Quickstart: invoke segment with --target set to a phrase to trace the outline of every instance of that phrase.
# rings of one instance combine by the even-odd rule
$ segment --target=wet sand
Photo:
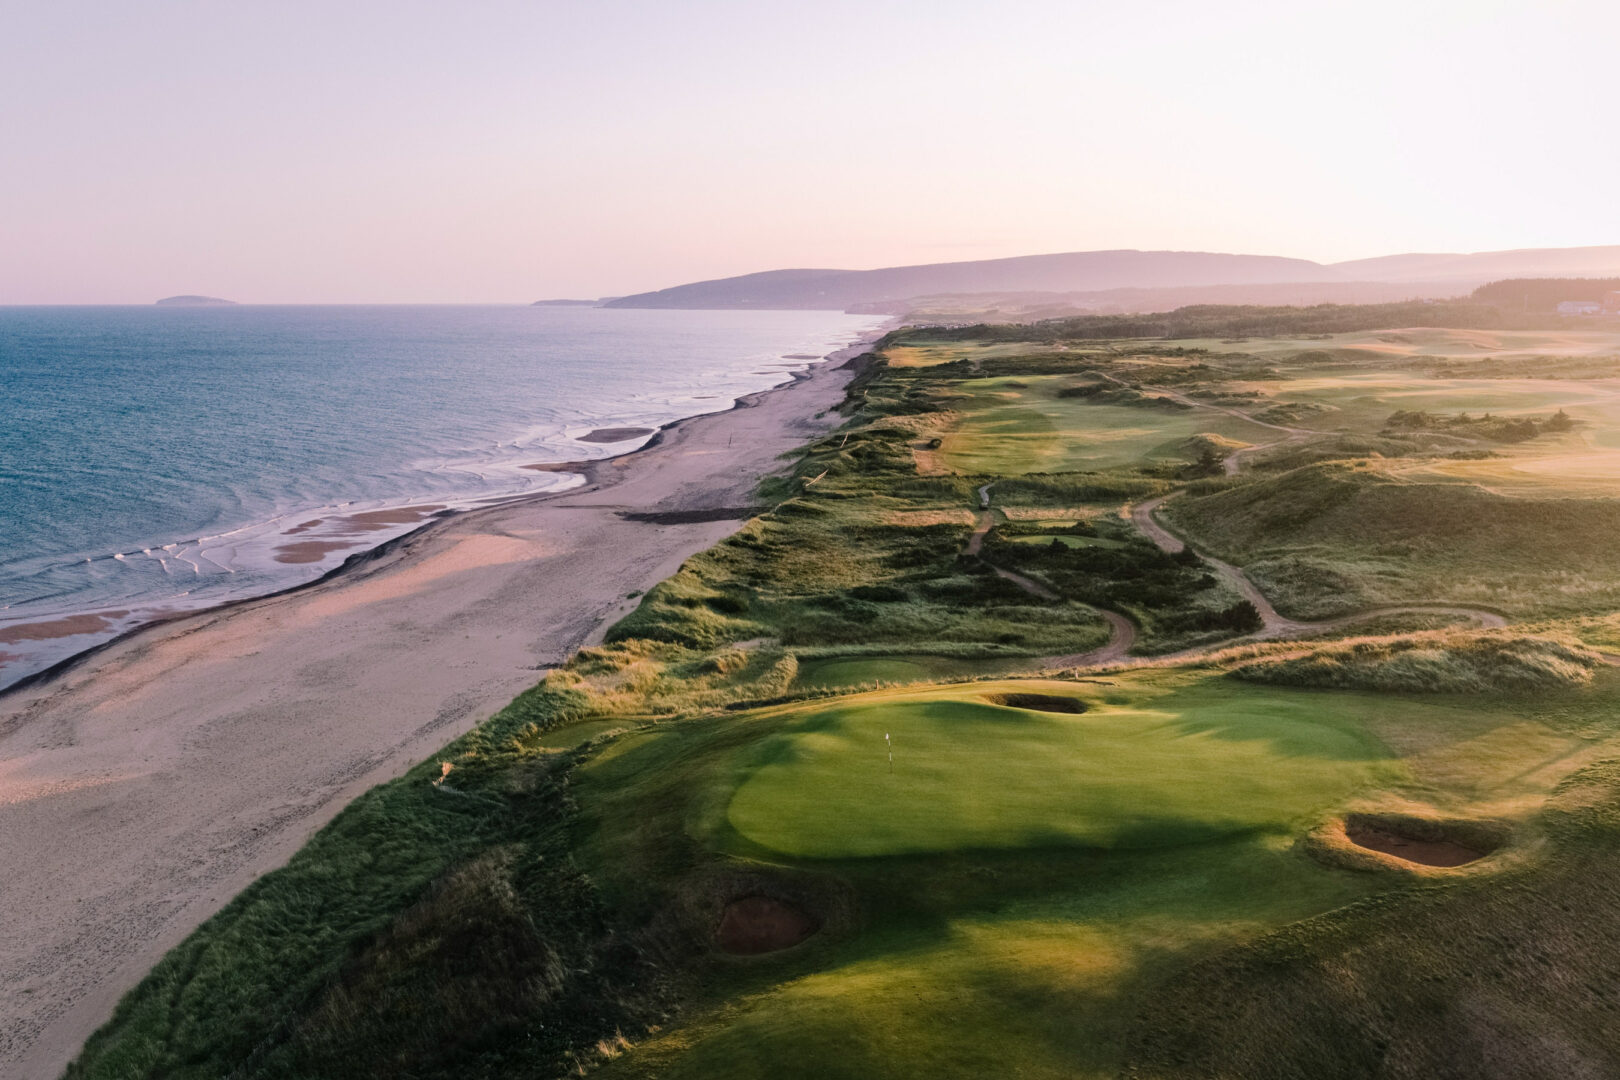
[[[579,437],[577,441],[588,443],[595,443],[606,444],[632,440],[654,434],[654,429],[639,427],[611,427],[596,429]]]
[[[320,562],[330,553],[367,546],[362,540],[350,539],[404,525],[419,524],[446,508],[441,504],[426,504],[360,512],[328,518],[316,518],[282,531],[284,536],[313,535],[308,539],[283,543],[276,548],[273,556],[276,562],[287,564],[303,564]]]
[[[0,628],[0,644],[16,644],[26,641],[47,640],[101,632],[112,627],[117,620],[129,615],[128,610],[111,610],[103,612],[79,614],[29,623],[17,623]]]
[[[668,576],[689,556],[736,530],[759,477],[781,466],[777,457],[829,427],[836,417],[815,417],[840,401],[849,374],[825,363],[790,386],[742,400],[737,409],[674,424],[640,452],[590,465],[587,485],[436,520],[307,588],[172,619],[125,637],[42,683],[0,694],[0,1027],[0,1077],[32,1079],[56,1077],[129,987],[166,951],[255,877],[279,865],[348,801],[484,719],[635,605],[627,596]]]

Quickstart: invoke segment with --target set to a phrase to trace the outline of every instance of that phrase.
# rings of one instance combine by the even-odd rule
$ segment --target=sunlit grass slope
[[[1614,1016],[1620,993],[1620,960],[1608,929],[1620,915],[1620,762],[1613,758],[1590,765],[1560,784],[1541,819],[1547,844],[1535,866],[1457,882],[1454,886],[1381,897],[1345,907],[1204,962],[1164,989],[1133,1022],[1123,1075],[1139,1079],[1233,1077],[1279,1080],[1307,1077],[1382,1077],[1398,1080],[1501,1078],[1549,1080],[1620,1075]]]
[[[1405,884],[1406,878],[1351,871],[1306,855],[1302,839],[1323,817],[1356,809],[1431,807],[1528,819],[1551,787],[1612,738],[1611,691],[1565,695],[1554,704],[1281,691],[1236,685],[1216,672],[1136,674],[1105,685],[1022,680],[926,691],[890,691],[641,734],[584,768],[577,790],[588,823],[591,872],[620,906],[655,912],[721,867],[747,867],[753,879],[810,874],[854,893],[861,914],[777,959],[712,962],[690,1015],[606,1066],[604,1076],[864,1077],[1017,1075],[1116,1076],[1132,1019],[1190,964],[1281,926]],[[1009,709],[988,702],[1006,691],[1078,697],[1095,707],[1080,715]],[[1528,857],[1503,853],[1471,869],[1436,872],[1470,880]],[[889,774],[884,733],[894,736],[895,772]]]

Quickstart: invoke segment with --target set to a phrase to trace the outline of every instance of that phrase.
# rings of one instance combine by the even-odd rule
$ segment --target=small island
[[[155,306],[211,307],[222,306],[236,306],[237,302],[231,300],[201,295],[191,295],[187,294],[168,297],[155,301]]]

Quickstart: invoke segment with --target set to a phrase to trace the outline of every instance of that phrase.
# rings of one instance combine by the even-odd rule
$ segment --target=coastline
[[[684,559],[734,531],[751,511],[754,483],[777,467],[777,457],[825,429],[851,375],[844,362],[864,352],[881,328],[773,389],[739,397],[730,409],[673,421],[629,454],[590,461],[584,485],[512,498],[439,517],[361,552],[309,583],[144,624],[0,691],[0,856],[8,863],[7,902],[0,917],[0,1072],[27,1077],[57,1076],[122,995],[170,947],[255,877],[281,863],[351,799],[481,721],[634,606],[633,597],[673,572]]]
[[[737,396],[728,407],[680,416],[652,427],[602,426],[572,437],[581,449],[644,439],[639,445],[606,456],[507,464],[506,468],[522,474],[555,474],[542,490],[514,490],[431,499],[424,496],[350,507],[281,511],[273,520],[230,527],[220,537],[274,527],[255,542],[260,564],[317,571],[314,576],[288,582],[261,581],[254,586],[188,601],[161,596],[145,599],[128,595],[85,608],[68,608],[10,622],[0,618],[0,697],[44,683],[134,634],[187,617],[274,596],[327,581],[353,563],[437,520],[479,511],[518,500],[553,497],[597,482],[599,466],[655,446],[665,431],[697,417],[719,415],[760,394],[780,389],[803,377],[803,372],[783,371],[784,382]],[[881,327],[826,355],[840,355],[881,335]],[[196,557],[218,564],[218,560],[200,547],[207,537],[168,546],[197,546]],[[794,353],[791,360],[818,365],[827,358]],[[132,550],[102,558],[122,559],[137,554]],[[368,534],[385,533],[379,541]]]
[[[53,313],[3,326],[9,395],[22,411],[12,433],[18,468],[4,485],[18,512],[6,516],[6,549],[0,579],[0,689],[150,621],[266,595],[319,578],[346,558],[411,529],[435,509],[473,510],[513,496],[554,492],[583,482],[581,476],[524,466],[624,455],[665,423],[729,408],[737,397],[782,384],[812,351],[818,360],[876,326],[876,317],[788,313],[548,313],[508,307],[286,310],[245,306],[214,322],[136,312]],[[251,370],[279,386],[278,393],[242,414],[243,372]],[[190,371],[170,346],[195,334],[207,362]],[[153,390],[167,379],[187,391],[178,398]],[[82,424],[97,436],[89,441],[68,435]],[[309,357],[329,354],[314,379]]]

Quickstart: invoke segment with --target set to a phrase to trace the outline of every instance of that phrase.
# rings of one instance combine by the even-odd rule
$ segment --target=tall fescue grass
[[[1525,693],[1566,689],[1587,684],[1604,661],[1596,651],[1570,641],[1508,633],[1465,633],[1445,631],[1394,638],[1382,638],[1319,647],[1305,655],[1263,658],[1235,665],[1229,673],[1238,679],[1284,686],[1418,693]]]

